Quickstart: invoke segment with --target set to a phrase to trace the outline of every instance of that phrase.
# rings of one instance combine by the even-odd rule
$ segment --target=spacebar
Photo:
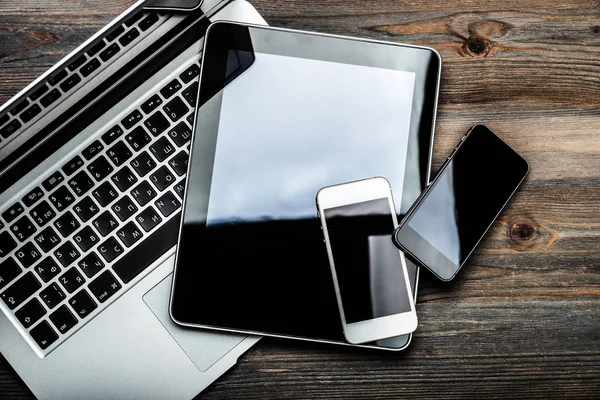
[[[124,283],[128,283],[142,272],[167,251],[175,245],[177,241],[181,215],[181,212],[176,214],[167,222],[157,230],[153,232],[149,236],[113,265],[113,270]]]

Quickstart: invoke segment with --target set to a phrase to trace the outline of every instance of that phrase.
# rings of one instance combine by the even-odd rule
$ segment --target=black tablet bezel
[[[223,87],[238,75],[225,72],[226,67],[221,65],[215,69],[222,75],[222,84],[215,86],[215,79],[204,79],[207,75],[215,73],[214,62],[223,51],[223,47],[231,46],[241,51],[241,65],[245,54],[254,50],[265,53],[414,72],[415,78],[415,93],[420,92],[423,96],[414,95],[408,147],[407,161],[418,168],[418,179],[404,180],[409,184],[420,186],[403,190],[401,218],[428,183],[441,67],[441,58],[435,50],[429,48],[297,31],[285,29],[225,22],[211,24],[206,36],[200,87],[194,131],[202,132],[202,135],[193,135],[188,175],[194,170],[203,172],[195,181],[200,183],[204,199],[196,199],[195,207],[206,215],[211,184],[214,157],[218,133]],[[191,265],[179,265],[178,261],[191,244],[186,243],[186,235],[183,229],[185,214],[184,208],[170,306],[171,316],[175,322],[183,326],[202,327],[221,330],[342,344],[348,343],[320,338],[251,330],[233,326],[223,327],[203,324],[194,313],[195,307],[189,307],[193,302],[193,285],[188,285]],[[399,341],[388,340],[362,346],[392,350],[401,350],[409,344],[411,335],[406,335]],[[251,43],[222,39],[228,35],[228,30],[235,30],[238,38],[240,29],[252,36]],[[418,280],[418,268],[412,263],[409,269],[415,299]],[[191,188],[186,187],[185,205]],[[412,170],[406,167],[406,175]],[[214,41],[210,40],[214,34]]]

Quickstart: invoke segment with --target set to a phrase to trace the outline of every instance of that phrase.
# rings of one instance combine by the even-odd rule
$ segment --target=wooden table
[[[528,179],[453,283],[443,285],[424,272],[420,283],[418,311],[421,324],[408,351],[395,354],[297,342],[265,339],[240,359],[239,364],[201,395],[205,398],[362,398],[437,397],[600,398],[600,2],[596,0],[478,0],[456,1],[416,0],[253,0],[254,4],[272,25],[432,46],[440,52],[444,61],[435,141],[433,170],[437,170],[459,138],[475,122],[485,122],[525,157],[532,167]],[[81,1],[45,0],[0,1],[0,104],[8,99],[131,4],[132,0]],[[31,393],[0,355],[0,397],[31,397]]]

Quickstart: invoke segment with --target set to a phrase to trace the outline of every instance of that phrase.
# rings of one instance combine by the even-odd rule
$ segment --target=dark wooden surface
[[[434,151],[434,171],[471,124],[484,121],[529,160],[531,171],[528,179],[453,284],[442,284],[424,272],[420,283],[418,308],[420,326],[408,351],[393,354],[279,340],[265,339],[240,359],[238,364],[200,396],[204,398],[400,398],[435,397],[600,398],[600,0],[477,0],[455,1],[415,0],[256,0],[252,2],[272,25],[424,45],[436,48],[443,57],[443,72]],[[18,91],[131,4],[131,0],[19,0],[0,0],[0,104]],[[32,394],[0,355],[0,398],[29,398]]]

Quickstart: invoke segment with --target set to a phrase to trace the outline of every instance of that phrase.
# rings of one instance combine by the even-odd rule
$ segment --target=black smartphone
[[[455,148],[435,178],[409,210],[394,233],[393,241],[410,259],[426,268],[443,281],[452,280],[525,178],[529,169],[527,161],[486,126],[480,124],[472,127]]]

